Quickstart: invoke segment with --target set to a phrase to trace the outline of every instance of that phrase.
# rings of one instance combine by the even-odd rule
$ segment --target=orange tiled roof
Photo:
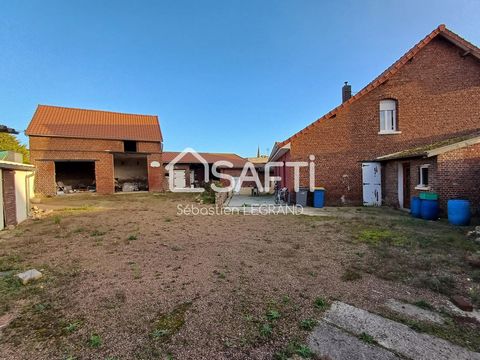
[[[242,168],[248,160],[245,159],[236,154],[230,153],[211,153],[199,152],[198,154],[204,158],[207,162],[207,163],[211,164],[217,161],[223,160],[230,161],[236,167]],[[198,164],[201,162],[191,153],[186,153],[181,159],[178,163],[187,164]],[[174,158],[180,154],[180,152],[163,152],[162,157],[164,165],[171,162]]]
[[[60,107],[55,106],[39,105],[26,131],[27,135],[82,138],[111,139],[162,142],[162,136],[157,116],[149,115],[145,115],[129,114],[105,111]]]
[[[349,99],[309,125],[289,138],[281,142],[275,144],[279,148],[289,143],[294,138],[298,136],[319,122],[330,118],[340,111],[345,108],[389,79],[395,74],[411,59],[423,48],[437,36],[441,36],[465,51],[465,55],[469,54],[479,59],[480,59],[480,49],[453,32],[446,28],[445,24],[441,24],[434,30],[399,59],[376,78],[356,94]]]

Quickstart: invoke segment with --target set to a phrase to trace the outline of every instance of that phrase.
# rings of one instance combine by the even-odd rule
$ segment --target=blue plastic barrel
[[[411,207],[410,211],[412,216],[416,218],[421,218],[421,206],[422,200],[418,197],[412,197],[411,200]]]
[[[448,213],[448,219],[451,224],[455,225],[464,226],[469,225],[471,213],[470,212],[470,201],[462,199],[452,199],[447,201]]]
[[[437,220],[439,216],[439,204],[438,200],[427,200],[425,199],[421,201],[421,215],[422,219],[429,220]]]
[[[325,197],[325,189],[321,188],[316,188],[314,191],[313,204],[315,208],[322,208],[324,207]]]

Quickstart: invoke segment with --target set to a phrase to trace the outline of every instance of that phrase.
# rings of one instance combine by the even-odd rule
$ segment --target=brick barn
[[[408,208],[409,202],[405,195],[413,196],[422,191],[434,191],[440,194],[443,204],[448,198],[465,197],[478,201],[480,156],[478,145],[471,139],[475,139],[480,129],[480,49],[449,30],[444,25],[440,25],[385,71],[355,95],[351,97],[351,87],[346,83],[342,90],[342,104],[286,140],[275,144],[269,161],[308,161],[310,154],[315,156],[315,185],[325,187],[327,205],[344,204],[361,205],[369,195],[362,178],[362,165],[374,164],[382,181],[374,190],[380,201],[376,204],[387,203],[394,206]],[[275,172],[283,177],[282,184],[293,191],[292,168],[280,168]],[[303,168],[300,172],[300,186],[309,186],[308,170]],[[409,183],[404,192],[398,184],[399,179],[409,179]],[[420,175],[429,181],[428,185],[421,183]],[[401,152],[405,152],[403,156],[393,156]]]
[[[39,105],[26,131],[29,137],[31,162],[36,166],[35,190],[37,194],[49,196],[67,192],[94,191],[103,194],[111,194],[117,191],[127,191],[140,190],[159,191],[163,190],[164,170],[162,164],[162,136],[157,116],[118,113],[114,112]]]

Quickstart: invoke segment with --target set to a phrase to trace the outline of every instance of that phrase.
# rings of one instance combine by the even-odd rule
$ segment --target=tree
[[[23,156],[23,162],[25,163],[29,163],[29,151],[26,146],[20,143],[16,136],[13,135],[8,133],[0,133],[0,151],[5,151],[6,150],[18,152],[22,154]]]

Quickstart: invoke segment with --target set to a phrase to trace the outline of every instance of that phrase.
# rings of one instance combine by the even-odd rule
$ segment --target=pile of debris
[[[46,210],[42,209],[37,206],[32,206],[30,214],[31,214],[32,219],[37,220],[49,215],[50,214],[54,211],[52,210]]]

